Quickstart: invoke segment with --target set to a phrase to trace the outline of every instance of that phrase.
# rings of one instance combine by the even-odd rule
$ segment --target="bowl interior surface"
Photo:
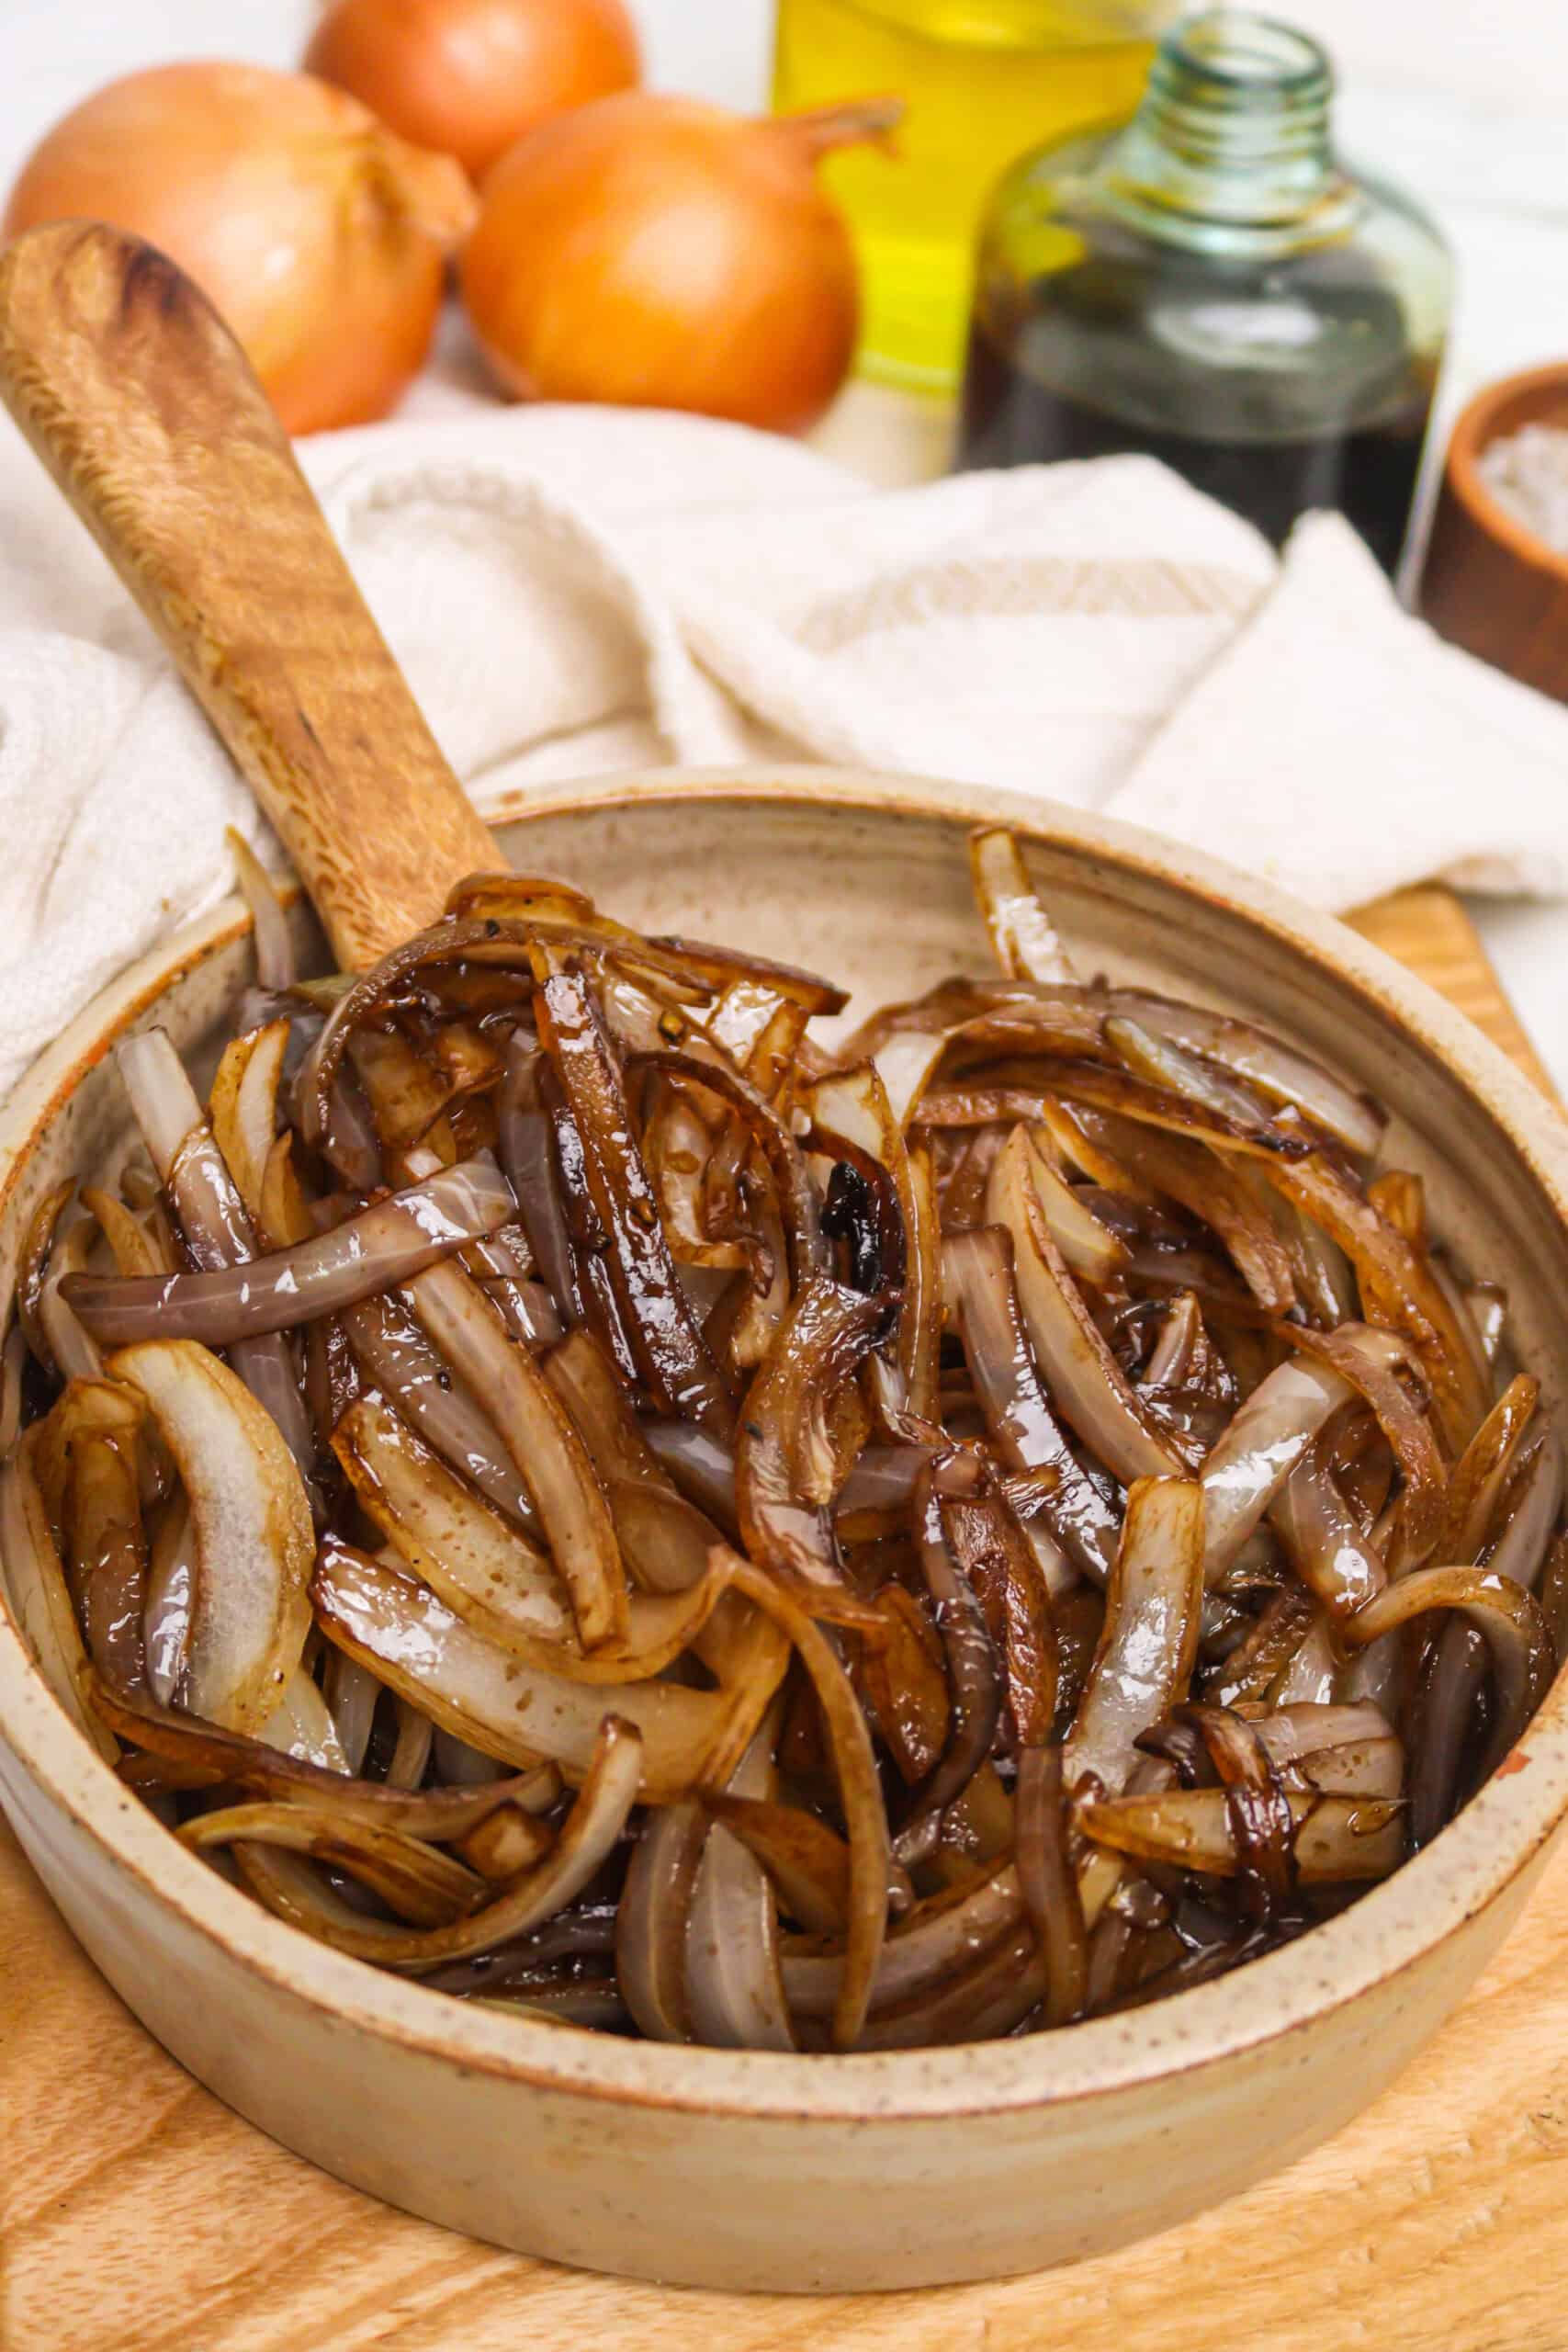
[[[1467,1023],[1350,933],[1170,845],[1065,811],[933,785],[804,769],[757,781],[677,772],[570,788],[501,831],[516,865],[587,886],[604,909],[637,926],[733,944],[829,973],[853,990],[849,1022],[949,972],[993,969],[969,890],[964,833],[977,813],[1020,824],[1034,876],[1086,977],[1100,971],[1259,1017],[1378,1094],[1393,1114],[1384,1158],[1425,1177],[1433,1225],[1471,1276],[1502,1280],[1511,1295],[1513,1346],[1559,1409],[1568,1390],[1568,1130]],[[1227,1980],[1123,2016],[1021,2041],[832,2061],[664,2048],[483,2014],[325,1951],[281,1926],[179,1848],[119,1789],[32,1678],[24,1690],[15,1633],[0,1620],[0,1712],[13,1753],[124,1865],[250,1964],[344,2013],[489,2071],[754,2112],[928,2114],[1047,2103],[1190,2065],[1307,2022],[1316,2010],[1380,1981],[1497,1895],[1532,1860],[1568,1804],[1568,1727],[1562,1678],[1528,1737],[1533,1770],[1494,1781],[1427,1852],[1337,1920]],[[0,1298],[9,1301],[29,1207],[64,1172],[113,1177],[134,1139],[107,1046],[112,1033],[162,1020],[197,1069],[211,1068],[252,967],[248,926],[229,908],[178,948],[131,975],[65,1038],[14,1100],[0,1176]]]

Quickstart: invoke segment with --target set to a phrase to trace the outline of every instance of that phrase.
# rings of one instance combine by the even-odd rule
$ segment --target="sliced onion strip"
[[[1002,970],[1011,978],[1043,982],[1071,982],[1075,977],[1068,956],[1044,907],[1031,884],[1016,836],[1005,827],[975,830],[968,842],[975,896]]]
[[[299,1796],[368,1826],[385,1825],[434,1842],[457,1839],[504,1805],[520,1805],[531,1811],[552,1803],[559,1783],[548,1767],[511,1777],[502,1772],[482,1783],[410,1791],[347,1776],[156,1702],[114,1690],[97,1676],[89,1674],[88,1688],[95,1713],[127,1741],[192,1776],[193,1785],[231,1783],[271,1801],[289,1801]]]
[[[785,1633],[808,1674],[829,1735],[850,1846],[850,1906],[844,1970],[833,2013],[833,2041],[839,2049],[854,2048],[864,2025],[886,1928],[891,1846],[875,1758],[865,1720],[843,1666],[831,1642],[790,1596],[750,1564],[731,1554],[729,1569],[737,1588]]]
[[[485,1900],[483,1878],[435,1846],[398,1828],[349,1819],[330,1806],[297,1797],[289,1802],[252,1802],[197,1815],[179,1830],[180,1841],[198,1852],[241,1841],[287,1849],[353,1875],[372,1891],[403,1920],[419,1927],[438,1928],[474,1912]]]
[[[1058,1484],[1040,1507],[1053,1532],[1083,1571],[1103,1583],[1111,1572],[1118,1537],[1118,1515],[1077,1459],[1059,1427],[1027,1342],[1013,1280],[1010,1238],[1003,1229],[993,1227],[947,1236],[943,1247],[944,1283],[985,1417],[1002,1457],[1013,1472],[1055,1472]]]
[[[760,1650],[729,1686],[703,1691],[666,1680],[617,1684],[612,1692],[532,1668],[483,1638],[430,1592],[333,1538],[319,1552],[313,1592],[319,1620],[329,1637],[429,1715],[435,1724],[517,1770],[553,1760],[570,1781],[586,1772],[600,1723],[610,1707],[637,1724],[643,1737],[643,1803],[667,1803],[727,1772],[750,1736],[783,1672],[788,1650]]]
[[[314,1543],[309,1498],[277,1426],[225,1363],[192,1340],[164,1339],[120,1350],[107,1369],[141,1392],[186,1486],[197,1555],[186,1690],[192,1710],[230,1730],[254,1730],[265,1723],[299,1664],[310,1621],[307,1595]]]
[[[117,1743],[83,1699],[84,1679],[88,1668],[86,1652],[35,1471],[38,1434],[36,1427],[25,1434],[17,1450],[0,1467],[0,1552],[5,1563],[7,1598],[18,1629],[53,1697],[100,1756],[112,1765],[118,1753]]]
[[[93,1335],[111,1346],[158,1337],[198,1340],[209,1347],[288,1329],[397,1285],[504,1223],[515,1211],[510,1190],[492,1165],[478,1159],[431,1177],[292,1248],[203,1272],[156,1277],[72,1275],[63,1294]]]
[[[1064,1769],[1071,1785],[1090,1772],[1111,1794],[1119,1794],[1136,1761],[1135,1739],[1185,1695],[1196,1658],[1202,1590],[1204,1490],[1194,1481],[1166,1478],[1136,1481],[1129,1492],[1125,1522],[1107,1594],[1104,1627],[1089,1678],[1068,1738]]]
[[[700,1632],[723,1589],[723,1568],[710,1563],[700,1583],[670,1594],[631,1596],[626,1644],[608,1643],[589,1653],[581,1648],[566,1592],[547,1558],[457,1478],[381,1401],[362,1397],[343,1416],[333,1434],[333,1449],[364,1510],[427,1585],[477,1632],[536,1667],[584,1682],[614,1683],[652,1679],[684,1652]]]
[[[1245,1858],[1234,1834],[1226,1790],[1176,1790],[1152,1796],[1122,1797],[1079,1805],[1077,1816],[1087,1836],[1100,1845],[1134,1859],[1227,1879],[1240,1875]],[[1292,1847],[1298,1877],[1303,1885],[1382,1878],[1405,1858],[1402,1806],[1375,1799],[1346,1798],[1288,1792],[1286,1798],[1292,1822]]]
[[[270,1906],[340,1951],[415,1975],[521,1936],[566,1907],[597,1872],[622,1833],[641,1780],[641,1738],[635,1725],[608,1714],[601,1726],[577,1801],[547,1854],[500,1894],[450,1924],[412,1930],[344,1913],[343,1905],[314,1907],[281,1899],[276,1876],[265,1884],[250,1866],[253,1851],[242,1844],[239,1849],[242,1870]]]
[[[482,1396],[536,1510],[553,1559],[570,1597],[583,1648],[626,1644],[628,1625],[626,1579],[608,1506],[574,1426],[530,1353],[512,1340],[470,1278],[454,1262],[433,1265],[409,1284],[415,1313],[444,1358],[474,1395]]]
[[[1036,1361],[1048,1391],[1075,1431],[1125,1485],[1139,1477],[1179,1474],[1185,1466],[1168,1435],[1156,1428],[1117,1365],[1050,1235],[1032,1180],[1028,1132],[1021,1126],[1010,1136],[993,1169],[987,1193],[987,1217],[1011,1236],[1018,1298]]]

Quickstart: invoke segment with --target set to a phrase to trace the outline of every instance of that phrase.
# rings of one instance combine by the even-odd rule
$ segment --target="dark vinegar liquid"
[[[1045,373],[1054,354],[1038,331],[1029,350],[1030,327],[1010,345],[999,343],[977,317],[968,356],[956,466],[976,469],[1139,452],[1158,458],[1195,486],[1249,519],[1278,548],[1302,514],[1319,507],[1342,511],[1391,576],[1396,570],[1411,514],[1432,399],[1431,373],[1416,368],[1394,341],[1373,381],[1338,387],[1322,402],[1329,415],[1314,414],[1304,384],[1267,388],[1242,384],[1234,377],[1202,379],[1173,365],[1150,383],[1154,365],[1143,360],[1142,416],[1131,420],[1083,395],[1114,373],[1127,340],[1119,334],[1103,346],[1103,374],[1080,351],[1072,354],[1073,391],[1057,389]]]

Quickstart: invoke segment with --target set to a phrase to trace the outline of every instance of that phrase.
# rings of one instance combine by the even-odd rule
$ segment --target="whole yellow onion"
[[[428,353],[442,298],[445,256],[467,232],[476,210],[471,187],[453,159],[412,147],[389,130],[355,99],[313,77],[234,63],[193,62],[142,71],[105,86],[63,118],[33,151],[8,196],[3,224],[6,237],[49,220],[94,217],[140,235],[169,254],[202,287],[236,334],[289,431],[299,433],[371,420],[389,411]]]

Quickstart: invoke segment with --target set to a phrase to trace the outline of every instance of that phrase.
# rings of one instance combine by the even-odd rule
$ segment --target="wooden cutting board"
[[[514,2352],[521,2344],[592,2352],[1018,2352],[1049,2344],[1079,2352],[1181,2352],[1222,2341],[1228,2352],[1335,2352],[1358,2344],[1405,2352],[1564,2352],[1568,2345],[1568,1850],[1550,1871],[1524,1922],[1461,2014],[1366,2116],[1286,2173],[1175,2232],[1076,2268],[980,2287],[879,2297],[747,2298],[661,2290],[561,2270],[472,2243],[377,2204],[282,2151],[206,2094],[145,2035],[76,1948],[0,1823],[0,2352]],[[1368,910],[1357,926],[1439,988],[1544,1087],[1549,1084],[1456,898],[1422,888]]]

